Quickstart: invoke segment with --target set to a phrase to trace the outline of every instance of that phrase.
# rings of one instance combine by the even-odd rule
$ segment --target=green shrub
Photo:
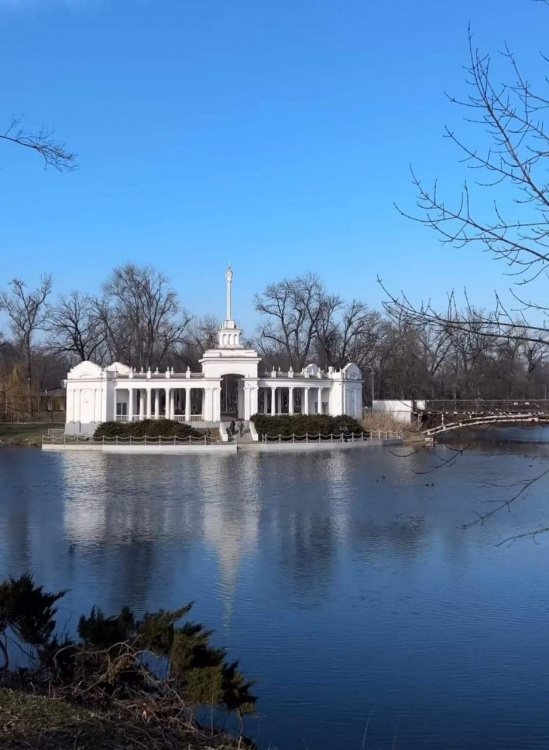
[[[189,424],[163,419],[158,420],[146,420],[131,422],[121,422],[115,421],[102,423],[96,430],[94,434],[94,438],[134,437],[136,438],[147,437],[155,438],[154,437],[176,438],[201,437],[200,433],[194,429]]]
[[[148,700],[148,708],[155,700],[157,714],[165,720],[180,715],[184,701],[189,705],[203,704],[225,709],[241,716],[253,713],[256,699],[251,692],[252,685],[238,669],[238,663],[229,661],[225,650],[211,645],[212,633],[201,624],[185,620],[192,608],[192,603],[171,611],[161,610],[138,617],[126,606],[115,616],[107,617],[95,606],[88,617],[82,615],[78,624],[79,641],[66,638],[62,642],[56,636],[55,605],[66,592],[46,593],[28,575],[0,582],[0,671],[9,670],[8,637],[14,633],[23,648],[30,647],[29,657],[32,669],[26,671],[29,685],[45,680],[44,692],[57,694],[67,691],[76,703],[80,700],[104,702],[107,696],[115,696],[118,702],[126,700],[133,706]]]
[[[355,419],[344,415],[335,417],[327,415],[289,415],[275,416],[256,414],[252,418],[257,430],[260,435],[277,436],[306,435],[304,434],[315,435],[320,433],[326,435],[332,434],[339,435],[344,427],[348,427],[353,433],[360,433],[363,429]]]

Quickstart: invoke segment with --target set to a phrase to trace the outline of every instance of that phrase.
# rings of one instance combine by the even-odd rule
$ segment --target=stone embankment
[[[378,431],[345,437],[341,435],[266,436],[255,441],[251,439],[249,433],[231,438],[229,442],[204,438],[179,439],[175,438],[86,438],[79,436],[44,436],[41,449],[48,451],[90,451],[110,453],[159,454],[199,454],[206,453],[229,454],[239,452],[282,452],[297,451],[312,452],[336,450],[355,450],[376,446],[402,444],[401,434],[395,432]]]

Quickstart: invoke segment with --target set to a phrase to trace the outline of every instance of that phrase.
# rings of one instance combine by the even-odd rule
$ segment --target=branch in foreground
[[[0,134],[0,139],[32,150],[42,157],[46,167],[52,167],[59,171],[73,171],[76,167],[76,153],[70,151],[64,143],[59,142],[54,139],[55,130],[46,130],[42,129],[35,133],[30,132],[23,127],[20,119],[13,119],[5,133]]]
[[[532,479],[524,482],[520,490],[510,499],[502,502],[486,514],[480,514],[476,513],[477,517],[474,521],[463,525],[461,529],[468,529],[478,524],[482,525],[488,519],[495,515],[499,512],[506,509],[510,512],[510,507],[513,503],[524,495],[526,491],[543,478],[549,474],[549,468]],[[499,543],[497,546],[521,538],[542,533],[542,529],[535,532],[529,532],[511,537]]]

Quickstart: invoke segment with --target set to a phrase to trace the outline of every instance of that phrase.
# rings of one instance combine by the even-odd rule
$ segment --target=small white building
[[[395,420],[407,424],[412,424],[414,415],[425,409],[425,401],[411,400],[374,400],[372,407],[373,413],[382,413],[386,414]]]
[[[242,331],[232,318],[232,289],[233,271],[229,268],[226,273],[227,287],[227,317],[219,331],[217,348],[206,351],[200,361],[202,371],[177,373],[172,369],[138,372],[132,367],[116,362],[104,368],[87,360],[69,370],[66,381],[66,434],[92,434],[100,423],[107,421],[127,421],[164,418],[190,423],[203,424],[219,423],[222,419],[241,419],[246,421],[258,413],[275,415],[288,414],[315,414],[344,415],[360,418],[362,414],[362,382],[360,369],[352,363],[340,370],[330,367],[324,373],[315,364],[309,364],[300,372],[272,370],[268,373],[260,373],[260,358],[255,350],[244,348],[241,342]]]

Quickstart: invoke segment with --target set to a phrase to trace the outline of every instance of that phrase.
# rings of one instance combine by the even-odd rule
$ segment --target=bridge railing
[[[427,438],[469,427],[488,427],[492,425],[519,424],[547,424],[549,421],[549,414],[543,414],[535,412],[525,413],[513,413],[510,412],[497,414],[491,413],[462,418],[455,421],[443,422],[440,425],[426,429],[422,434]]]
[[[491,413],[497,413],[530,412],[549,413],[549,399],[540,398],[538,399],[434,399],[425,401],[425,413],[463,414],[472,413],[480,414]]]

